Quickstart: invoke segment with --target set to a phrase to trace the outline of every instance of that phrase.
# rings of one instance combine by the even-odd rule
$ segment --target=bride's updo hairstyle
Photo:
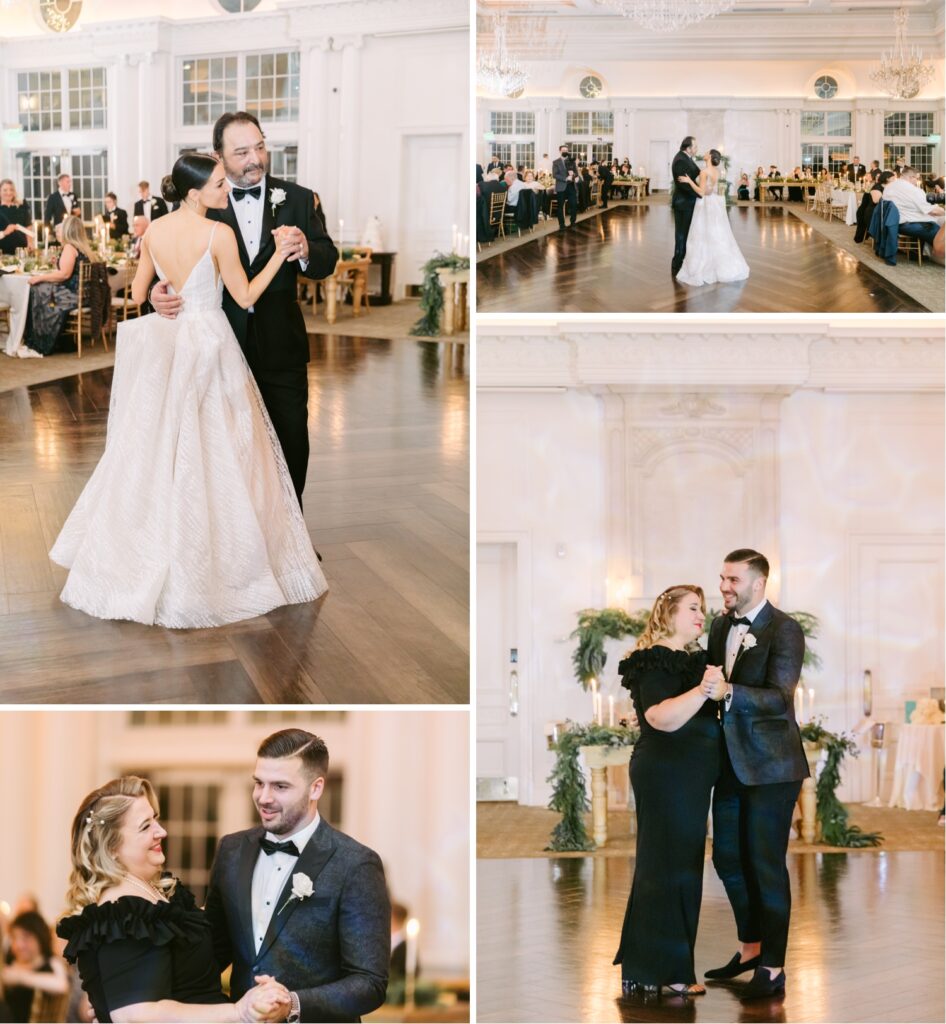
[[[651,611],[647,625],[638,640],[636,649],[640,650],[647,649],[674,634],[673,620],[677,607],[687,594],[695,594],[700,600],[701,609],[705,615],[706,608],[704,593],[700,587],[693,585],[677,585],[669,588],[659,595]]]
[[[152,785],[148,780],[135,776],[126,776],[108,782],[85,797],[73,821],[71,831],[71,852],[72,868],[67,896],[66,915],[78,914],[87,905],[96,904],[105,890],[120,883],[127,872],[116,856],[121,843],[121,828],[126,814],[136,799],[144,795],[157,815],[158,803]],[[169,897],[177,882],[169,876],[155,883]]]
[[[722,157],[720,152],[714,148],[709,151],[710,162],[714,167],[718,166],[721,162]]]
[[[162,179],[161,192],[164,199],[169,202],[183,202],[191,188],[200,190],[206,183],[218,165],[218,161],[212,157],[197,153],[184,153],[175,163],[170,174]]]

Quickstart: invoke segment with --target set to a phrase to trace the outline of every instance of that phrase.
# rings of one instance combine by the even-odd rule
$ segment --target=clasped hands
[[[719,700],[723,699],[728,689],[728,685],[724,677],[721,666],[710,666],[706,668],[702,681],[699,685],[702,692],[708,699],[715,700]]]
[[[291,1001],[288,989],[271,976],[259,975],[255,977],[256,987],[247,991],[237,1004],[241,1021],[250,1024],[257,1022],[273,1022],[284,1021],[291,1011]]]

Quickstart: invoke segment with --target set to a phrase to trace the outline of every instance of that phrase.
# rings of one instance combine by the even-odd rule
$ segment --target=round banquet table
[[[11,356],[15,355],[21,343],[26,325],[30,289],[29,276],[24,274],[5,273],[0,276],[0,300],[10,305],[10,333],[5,336],[4,354]]]
[[[942,805],[942,787],[944,767],[944,725],[905,724],[901,726],[897,749],[893,783],[889,803],[891,807],[897,806],[912,810],[939,810]]]

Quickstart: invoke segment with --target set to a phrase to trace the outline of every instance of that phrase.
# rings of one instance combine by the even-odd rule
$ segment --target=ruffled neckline
[[[659,645],[648,648],[634,651],[619,663],[618,672],[622,677],[622,685],[629,688],[639,674],[656,669],[675,673],[686,670],[692,659],[698,659],[704,652],[690,652],[683,650],[675,650]]]
[[[163,946],[181,938],[191,938],[210,926],[203,913],[198,907],[191,891],[179,883],[169,901],[152,903],[145,898],[132,895],[121,896],[114,901],[98,905],[88,905],[79,913],[62,918],[57,925],[56,934],[68,942],[62,955],[71,963],[75,963],[80,954],[109,943],[128,939],[145,940],[156,946]]]

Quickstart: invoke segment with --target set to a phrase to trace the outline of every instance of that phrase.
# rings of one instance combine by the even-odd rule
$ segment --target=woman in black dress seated
[[[699,586],[672,586],[658,597],[636,650],[618,666],[625,686],[631,693],[642,733],[630,761],[630,776],[636,804],[637,832],[634,876],[615,964],[621,964],[623,992],[664,987],[682,995],[702,994],[706,990],[696,983],[693,958],[702,894],[706,829],[711,790],[719,773],[721,734],[715,701],[724,697],[726,684],[701,682],[706,672],[706,655],[687,651],[702,633],[705,620],[705,599]]]
[[[885,185],[897,176],[891,171],[883,171],[869,190],[863,196],[856,214],[856,228],[854,240],[857,244],[866,240],[873,215],[876,207],[881,201]]]
[[[31,219],[28,205],[19,199],[14,182],[10,179],[3,179],[0,183],[0,253],[13,256],[18,248],[24,248],[30,246],[30,238],[17,228],[22,227],[31,228]]]
[[[71,835],[72,871],[68,896],[69,914],[60,920],[56,932],[68,942],[63,955],[72,963],[77,963],[83,986],[100,1024],[108,1022],[190,1022],[283,1020],[291,1007],[287,991],[271,978],[261,978],[262,984],[231,1005],[221,991],[219,971],[215,963],[210,925],[189,891],[175,879],[160,872],[165,860],[161,845],[167,833],[158,820],[158,805],[149,781],[130,775],[108,783],[85,798],[74,820]]]
[[[69,979],[65,964],[53,954],[51,928],[38,912],[30,910],[17,915],[10,924],[10,958],[0,972],[1,987],[10,1020],[23,1022],[46,1017],[35,1017],[33,1013],[34,1001],[38,992],[53,998],[66,996],[69,990]]]

